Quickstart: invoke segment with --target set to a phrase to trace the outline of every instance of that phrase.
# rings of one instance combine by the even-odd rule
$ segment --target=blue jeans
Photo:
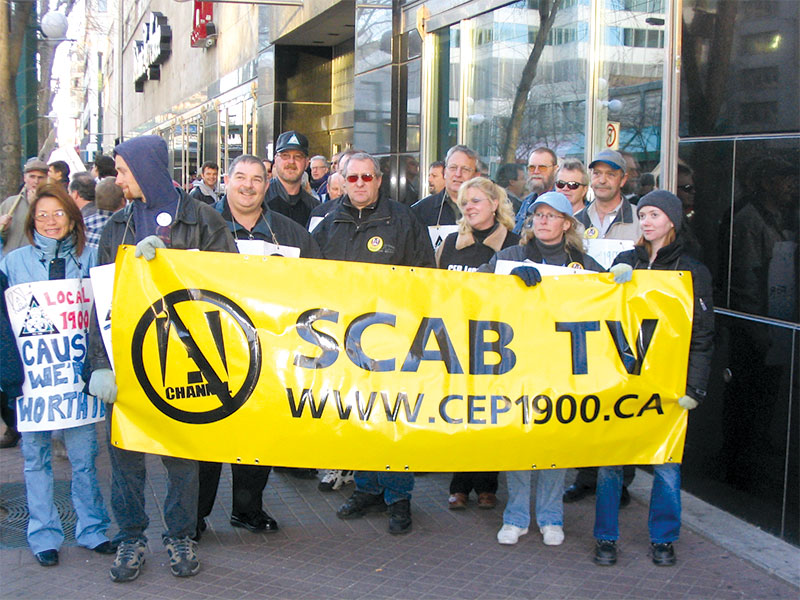
[[[144,533],[149,524],[149,519],[145,511],[146,454],[117,448],[110,443],[111,409],[105,416],[108,424],[110,461],[112,470],[111,495],[112,509],[120,531],[114,538],[114,542],[129,541],[148,541]],[[162,537],[172,537],[181,538],[194,535],[196,531],[199,484],[198,467],[197,461],[166,456],[161,456],[162,462],[167,471],[167,492],[164,505],[164,519],[167,529]]]
[[[386,504],[390,505],[400,500],[406,499],[411,500],[411,492],[414,486],[414,474],[405,472],[392,472],[382,471],[378,472],[358,471],[354,471],[354,480],[357,491],[369,493],[375,495],[383,494]]]
[[[563,494],[566,469],[553,469],[534,471],[537,475],[536,498],[536,520],[539,527],[550,525],[563,526]],[[503,514],[503,522],[522,528],[528,528],[530,524],[530,499],[532,475],[533,471],[510,471],[506,473],[508,492],[508,502]]]
[[[681,518],[680,479],[680,464],[668,463],[661,465],[654,465],[654,476],[650,502],[648,524],[651,543],[663,543],[674,542],[679,538]],[[623,475],[621,466],[599,467],[596,494],[596,515],[594,533],[595,539],[606,540],[617,540],[619,536],[618,517]]]
[[[78,543],[88,548],[93,548],[108,540],[105,533],[109,525],[109,519],[98,484],[95,462],[98,450],[95,424],[88,424],[63,430],[63,437],[72,469],[71,497],[78,518],[74,536]],[[28,508],[30,517],[27,532],[28,543],[34,554],[51,549],[59,550],[64,539],[63,529],[53,497],[53,475],[51,461],[51,431],[22,432],[22,448]]]

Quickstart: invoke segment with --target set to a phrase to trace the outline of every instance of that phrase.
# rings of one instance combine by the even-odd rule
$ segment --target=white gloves
[[[631,281],[633,268],[627,264],[621,263],[613,266],[608,271],[613,274],[615,283],[620,284],[626,283]]]
[[[148,261],[155,259],[156,249],[159,248],[166,248],[166,246],[162,239],[155,235],[151,235],[146,237],[137,244],[135,250],[135,257],[143,257]]]
[[[117,388],[113,371],[110,369],[99,369],[92,372],[89,384],[89,393],[95,396],[106,404],[111,404],[115,402],[117,394]]]
[[[679,405],[686,410],[691,410],[695,408],[699,405],[698,401],[688,395],[683,395],[678,401]]]

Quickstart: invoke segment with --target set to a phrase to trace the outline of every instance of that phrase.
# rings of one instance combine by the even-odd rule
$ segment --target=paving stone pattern
[[[0,598],[161,598],[414,598],[582,598],[696,598],[701,599],[799,598],[800,591],[684,527],[677,549],[678,563],[674,568],[658,568],[648,559],[647,508],[635,500],[621,515],[620,560],[615,567],[596,567],[592,562],[593,501],[589,500],[566,506],[566,542],[560,547],[545,547],[535,527],[514,546],[502,546],[495,542],[505,500],[505,482],[501,475],[500,504],[495,510],[478,510],[472,497],[467,511],[451,512],[446,505],[449,474],[418,475],[412,503],[414,526],[410,535],[389,536],[386,515],[376,514],[348,522],[337,519],[334,512],[354,488],[326,494],[317,491],[315,481],[296,480],[285,474],[272,473],[265,495],[265,508],[279,523],[281,531],[269,534],[255,534],[229,526],[231,470],[224,468],[214,512],[198,550],[202,568],[197,576],[181,580],[169,574],[167,557],[159,539],[164,523],[160,512],[165,488],[165,471],[156,457],[149,457],[147,502],[150,521],[147,561],[138,580],[124,584],[111,583],[107,572],[113,559],[73,545],[62,547],[57,568],[38,567],[28,548],[0,549]],[[5,484],[22,482],[22,462],[19,448],[0,450],[0,505]],[[104,495],[108,501],[109,467],[104,443],[98,463]],[[64,459],[53,461],[56,479],[69,479],[69,463]]]

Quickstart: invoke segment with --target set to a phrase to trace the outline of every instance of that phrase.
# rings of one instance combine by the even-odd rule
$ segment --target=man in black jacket
[[[189,193],[190,197],[210,205],[214,204],[218,201],[217,185],[219,173],[219,166],[215,163],[211,161],[205,161],[201,167],[199,181],[194,184],[194,188]]]
[[[152,261],[158,248],[194,249],[212,251],[236,252],[236,247],[224,220],[212,207],[191,198],[174,186],[169,172],[167,143],[158,136],[142,136],[122,143],[114,149],[118,183],[130,204],[116,212],[106,224],[100,239],[98,250],[98,265],[114,263],[120,244],[136,244],[136,255]],[[109,575],[114,582],[131,581],[138,576],[145,559],[146,538],[144,533],[149,523],[145,508],[146,454],[117,448],[108,441],[112,472],[111,503],[119,531],[114,541],[120,545]],[[167,531],[161,536],[168,552],[172,574],[181,577],[196,575],[200,567],[192,537],[195,533],[198,491],[198,462],[193,460],[161,456],[168,475],[164,514]],[[89,357],[92,370],[89,392],[109,405],[107,420],[109,434],[112,413],[111,404],[116,400],[117,386],[101,337],[97,318],[93,318],[90,326]]]
[[[302,176],[308,166],[308,154],[309,150],[308,139],[301,133],[294,131],[287,131],[280,135],[276,144],[274,168],[275,177],[271,180],[266,198],[270,209],[290,218],[303,227],[307,226],[311,212],[320,202],[302,188]]]
[[[320,246],[324,258],[330,259],[383,264],[428,267],[434,267],[433,250],[423,227],[406,206],[380,195],[381,176],[379,162],[366,153],[358,153],[351,156],[346,166],[345,179],[346,194],[337,208],[326,216],[313,232],[313,236]],[[388,504],[390,516],[389,532],[393,534],[407,533],[411,528],[410,498],[414,483],[414,473],[355,471],[356,491],[337,512],[338,518],[347,519],[362,517],[366,512],[386,510]]]
[[[411,207],[418,219],[427,227],[433,227],[441,225],[454,225],[461,214],[457,204],[458,193],[462,183],[478,175],[477,166],[479,156],[475,151],[464,145],[455,145],[448,150],[445,161],[444,176],[445,186],[443,190],[422,199]]]

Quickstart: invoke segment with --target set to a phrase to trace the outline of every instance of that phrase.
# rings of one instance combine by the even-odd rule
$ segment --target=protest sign
[[[105,410],[103,403],[84,393],[83,366],[88,350],[88,331],[90,311],[93,297],[89,279],[66,279],[19,284],[11,287],[5,292],[10,320],[22,361],[25,376],[22,397],[17,399],[18,431],[44,431],[68,428],[104,420]]]
[[[684,394],[692,312],[691,275],[682,272],[636,271],[631,283],[616,285],[611,274],[582,274],[550,278],[529,289],[516,278],[489,274],[305,259],[253,258],[240,255],[160,250],[154,261],[133,260],[133,248],[121,248],[112,320],[115,360],[120,391],[114,414],[111,442],[123,448],[221,462],[378,470],[474,471],[676,462],[681,460],[687,413],[676,402]]]

